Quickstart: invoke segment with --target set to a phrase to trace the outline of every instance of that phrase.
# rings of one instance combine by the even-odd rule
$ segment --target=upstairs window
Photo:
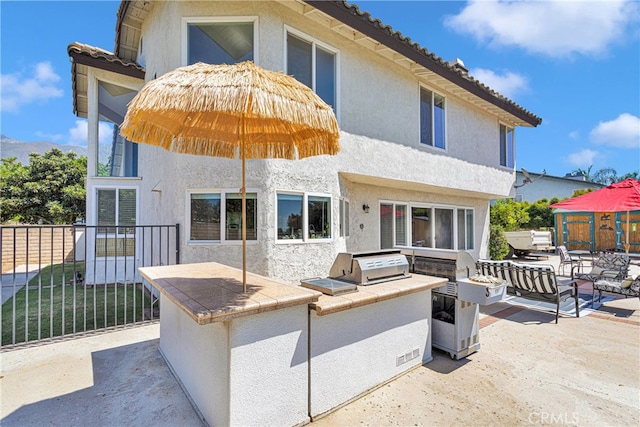
[[[422,144],[442,149],[446,149],[445,138],[445,98],[440,95],[425,88],[421,87],[420,90],[420,141]]]
[[[138,177],[138,145],[127,140],[119,134],[119,127],[124,119],[127,109],[127,105],[138,92],[125,87],[104,81],[98,81],[98,113],[99,117],[98,134],[98,143],[96,163],[96,175],[100,177]]]
[[[507,126],[500,124],[500,165],[511,168],[515,168],[515,152],[514,129]]]
[[[184,22],[186,45],[183,50],[184,54],[183,62],[188,65],[200,62],[211,64],[233,64],[249,60],[253,61],[255,57],[255,27],[257,18],[246,18],[206,19],[186,18]]]
[[[337,87],[336,56],[336,52],[325,46],[321,46],[316,42],[308,39],[298,34],[293,34],[287,31],[287,44],[286,48],[287,52],[287,74],[291,75],[302,83],[313,89],[315,93],[319,96],[336,111],[336,91]]]

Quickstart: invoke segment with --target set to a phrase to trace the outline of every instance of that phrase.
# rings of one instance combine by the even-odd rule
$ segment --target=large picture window
[[[189,197],[189,241],[194,242],[214,242],[237,241],[242,240],[242,202],[240,194],[231,192],[190,192]],[[248,241],[257,240],[257,193],[248,193],[246,197],[247,204],[246,211],[246,220],[247,226],[246,237]]]
[[[511,168],[515,168],[515,150],[514,129],[507,126],[500,124],[500,165],[505,166]]]
[[[421,86],[420,91],[420,143],[445,150],[446,146],[445,141],[446,137],[445,128],[445,98],[442,96]]]
[[[291,75],[302,83],[313,89],[325,102],[333,107],[334,111],[337,111],[336,107],[337,73],[336,68],[337,64],[336,57],[336,52],[325,46],[320,46],[317,42],[307,38],[299,34],[294,34],[288,30],[287,35],[287,74]]]
[[[330,239],[332,235],[331,197],[323,195],[312,195],[301,193],[277,193],[277,240],[292,240],[306,241],[316,239]]]
[[[233,64],[249,60],[253,61],[255,56],[255,27],[257,22],[256,18],[249,17],[245,18],[227,18],[211,19],[185,18],[185,32],[184,63],[188,65],[200,62],[212,64]]]
[[[380,246],[382,250],[399,246],[424,247],[456,250],[469,250],[474,248],[474,215],[472,209],[457,207],[411,206],[402,203],[382,202],[380,206]],[[410,212],[410,222],[407,221],[407,212]]]

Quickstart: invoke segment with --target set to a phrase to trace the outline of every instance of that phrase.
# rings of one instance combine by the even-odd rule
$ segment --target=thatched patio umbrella
[[[275,158],[294,159],[326,154],[333,155],[339,151],[339,130],[333,109],[308,87],[288,75],[263,69],[249,61],[233,65],[211,65],[200,63],[176,69],[146,84],[130,103],[120,133],[131,141],[159,146],[169,151],[199,155],[242,159],[242,234],[243,292],[246,292],[246,214],[245,159]]]

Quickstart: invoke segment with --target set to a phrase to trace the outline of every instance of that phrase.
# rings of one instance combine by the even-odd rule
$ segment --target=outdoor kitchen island
[[[286,284],[247,272],[247,293],[242,293],[242,270],[215,263],[202,263],[140,268],[140,273],[160,291],[160,351],[192,401],[209,425],[299,425],[348,401],[416,366],[431,360],[431,288],[443,285],[446,279],[417,275],[394,281],[359,287],[356,292],[337,296],[324,295],[317,291]]]

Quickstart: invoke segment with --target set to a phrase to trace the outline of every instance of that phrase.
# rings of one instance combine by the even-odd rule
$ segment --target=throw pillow
[[[605,270],[599,267],[595,266],[594,266],[591,271],[590,274],[595,275],[599,275]]]
[[[621,288],[630,288],[633,281],[633,279],[631,278],[625,278],[621,283]]]

